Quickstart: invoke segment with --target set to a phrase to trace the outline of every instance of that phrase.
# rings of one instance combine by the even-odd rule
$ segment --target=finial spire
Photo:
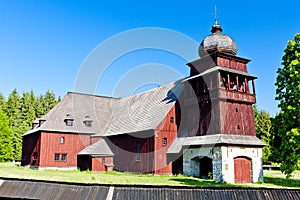
[[[215,22],[212,28],[211,32],[214,34],[221,33],[222,31],[222,29],[217,20],[218,17],[217,12],[217,7],[215,4],[214,12],[213,16],[214,14],[214,20]]]
[[[217,17],[218,17],[217,14],[217,6],[215,4],[214,11],[214,18],[215,24],[218,24]]]

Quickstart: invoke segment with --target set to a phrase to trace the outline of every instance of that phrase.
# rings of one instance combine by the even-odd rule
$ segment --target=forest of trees
[[[0,93],[0,162],[6,161],[10,161],[16,159],[20,159],[22,154],[22,135],[30,129],[32,123],[35,119],[40,117],[45,114],[52,108],[60,101],[60,97],[57,98],[53,92],[48,91],[43,95],[36,96],[33,91],[29,92],[24,92],[21,96],[15,88],[6,99],[3,94]]]

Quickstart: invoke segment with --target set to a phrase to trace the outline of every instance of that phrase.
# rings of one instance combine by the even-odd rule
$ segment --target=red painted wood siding
[[[150,130],[136,133],[125,134],[107,137],[111,141],[110,147],[114,154],[114,169],[121,171],[141,173],[152,173],[153,169],[153,165],[154,155],[153,156],[154,148],[154,135],[153,137],[154,131]],[[140,156],[140,160],[137,160],[136,148],[136,144],[140,144],[141,150]]]
[[[106,163],[107,164],[112,164],[113,162],[113,157],[93,157],[92,160],[92,171],[100,171],[102,172],[107,171]],[[103,161],[104,158],[104,163]]]
[[[100,172],[106,171],[104,163],[102,162],[102,158],[100,157],[96,157],[98,158],[93,157],[92,160],[92,171],[102,171]]]
[[[220,105],[221,113],[221,126],[222,128],[221,133],[224,134],[231,134],[246,135],[255,136],[256,134],[255,126],[254,121],[254,116],[252,108],[252,105],[246,104],[237,103],[229,102],[223,102],[221,101],[219,105]]]
[[[90,135],[85,134],[67,133],[42,132],[41,135],[41,150],[40,167],[77,167],[77,154],[82,150],[89,145],[90,145]],[[61,154],[67,154],[67,160],[65,161],[54,161],[54,156],[56,153]],[[60,144],[60,138],[62,137],[66,138],[64,144]]]
[[[102,139],[102,138],[98,136],[96,137],[91,137],[90,140],[90,144],[93,144],[97,142]]]
[[[234,159],[234,173],[235,183],[251,183],[251,160],[247,158],[239,157]]]
[[[39,133],[35,133],[28,135],[24,136],[23,139],[22,152],[22,156],[21,165],[24,166],[28,165],[35,166],[39,166],[40,158],[40,147],[41,139],[40,135],[42,135],[38,132]],[[37,159],[35,160],[34,161],[33,154],[35,152],[37,152]]]
[[[240,71],[247,72],[247,68],[245,63],[240,62],[234,59],[231,59],[219,57],[217,59],[217,65],[220,66],[232,69],[238,70]]]
[[[172,174],[172,162],[168,162],[167,157],[167,152],[170,146],[176,138],[177,136],[177,129],[175,111],[175,105],[169,112],[162,122],[159,125],[155,130],[155,161],[154,166],[155,170],[154,173],[157,174]],[[167,141],[166,145],[162,144],[165,137]],[[170,118],[173,117],[174,121],[172,123],[170,119]]]

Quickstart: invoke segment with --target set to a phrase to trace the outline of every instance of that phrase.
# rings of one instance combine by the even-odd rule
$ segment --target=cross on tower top
[[[217,7],[215,4],[214,11],[214,15],[213,13],[214,17],[215,24],[218,24],[217,17],[218,19],[217,11]]]

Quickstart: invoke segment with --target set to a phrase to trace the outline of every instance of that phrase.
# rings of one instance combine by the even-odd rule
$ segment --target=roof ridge
[[[95,97],[104,98],[116,99],[117,100],[122,98],[108,96],[100,95],[92,94],[77,92],[73,92],[69,91],[68,93],[67,91],[67,95],[72,94],[76,95],[91,96]]]

